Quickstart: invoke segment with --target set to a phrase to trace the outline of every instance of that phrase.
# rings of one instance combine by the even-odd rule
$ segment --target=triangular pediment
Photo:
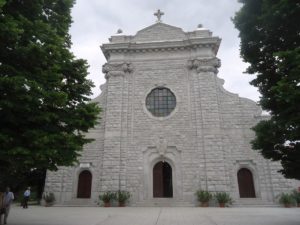
[[[146,42],[161,41],[182,40],[186,39],[186,36],[183,30],[180,28],[166,24],[162,23],[156,23],[139,31],[137,33],[134,37],[134,41],[139,42]]]

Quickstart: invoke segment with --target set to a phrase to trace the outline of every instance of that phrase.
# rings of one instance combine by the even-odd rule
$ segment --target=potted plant
[[[99,195],[99,198],[102,202],[103,200],[104,206],[105,207],[110,207],[111,205],[111,200],[115,199],[115,193],[114,193],[110,191],[106,191],[108,192],[104,192],[104,193]]]
[[[200,206],[203,207],[207,207],[209,206],[209,202],[212,197],[212,194],[210,192],[202,190],[199,190],[195,193],[197,197],[197,199],[200,203]]]
[[[225,207],[226,204],[232,204],[232,200],[229,194],[225,192],[219,192],[214,195],[214,196],[216,200],[219,204],[219,207],[223,207],[221,208]]]
[[[294,190],[293,190],[292,194],[297,204],[297,207],[300,207],[300,191]]]
[[[52,206],[55,200],[55,196],[54,193],[50,192],[44,192],[42,197],[45,202],[45,206],[48,207],[48,206]]]
[[[117,193],[117,198],[119,205],[119,207],[124,207],[126,202],[130,197],[131,196],[129,192],[127,191],[120,191],[120,189]]]
[[[283,204],[285,206],[283,207],[290,208],[292,204],[293,204],[295,199],[294,198],[293,194],[289,193],[281,193],[281,195],[279,197],[279,203]]]

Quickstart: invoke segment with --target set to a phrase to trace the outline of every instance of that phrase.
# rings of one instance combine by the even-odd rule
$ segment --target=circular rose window
[[[146,99],[146,108],[150,111],[153,116],[160,117],[164,117],[169,115],[174,109],[176,105],[176,99],[174,94],[168,89],[163,87],[159,87],[152,90],[148,95]]]

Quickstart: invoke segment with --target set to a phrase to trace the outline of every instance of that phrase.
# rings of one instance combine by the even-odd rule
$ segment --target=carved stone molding
[[[219,47],[219,45],[221,40],[216,37],[212,37],[207,40],[203,40],[189,39],[181,41],[175,40],[173,41],[163,42],[136,43],[129,38],[127,41],[128,36],[125,36],[124,42],[116,43],[104,44],[101,47],[102,50],[106,58],[109,59],[111,54],[128,53],[132,54],[139,53],[144,53],[151,52],[149,53],[158,52],[172,52],[196,50],[200,50],[204,48],[211,49],[216,55]],[[115,45],[117,44],[117,48]]]
[[[201,72],[212,72],[217,73],[218,71],[217,67],[218,69],[221,65],[221,60],[215,57],[213,58],[208,58],[198,59],[188,60],[187,64],[187,68],[191,70],[195,69],[198,73]]]
[[[123,62],[125,63],[105,63],[102,67],[102,72],[105,73],[105,78],[108,79],[109,77],[118,76],[124,76],[126,72],[127,73],[131,73],[133,70],[132,64],[127,62]]]
[[[153,199],[153,169],[155,165],[159,162],[166,162],[170,165],[172,169],[173,191],[173,199],[182,199],[182,174],[181,161],[182,163],[181,154],[182,152],[175,146],[170,146],[167,139],[161,136],[154,140],[151,146],[145,147],[143,151],[143,166],[144,172],[141,177],[144,179],[143,186],[141,192],[144,199]]]
[[[174,152],[181,153],[181,149],[180,151],[175,145],[169,145],[168,141],[162,136],[159,136],[155,142],[153,146],[149,146],[142,152],[146,153],[148,151],[152,152],[154,154],[160,158],[158,159],[164,160],[162,159],[168,158],[168,155],[173,155],[176,153]]]

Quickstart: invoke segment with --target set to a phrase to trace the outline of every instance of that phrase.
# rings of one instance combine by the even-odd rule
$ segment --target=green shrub
[[[105,193],[99,195],[99,199],[105,203],[107,203],[114,199],[116,199],[116,194],[114,192],[108,191],[107,192],[103,192]]]
[[[123,203],[125,203],[131,196],[129,192],[127,191],[118,191],[116,195],[118,202]]]
[[[294,198],[294,199],[299,205],[300,201],[300,192],[296,190],[293,190],[292,194]]]
[[[210,192],[202,190],[198,190],[195,194],[197,196],[197,200],[202,203],[210,202],[209,201],[211,198],[212,200],[212,194]]]
[[[232,204],[232,200],[229,194],[225,192],[218,192],[216,193],[215,193],[214,197],[218,203],[225,203]]]
[[[39,201],[38,194],[36,191],[31,191],[30,198],[31,201]]]
[[[279,197],[279,203],[286,205],[290,205],[294,203],[295,201],[294,197],[292,193],[281,193]]]
[[[50,192],[44,192],[43,195],[44,196],[42,196],[46,203],[53,203],[55,201],[55,197],[54,193]]]

